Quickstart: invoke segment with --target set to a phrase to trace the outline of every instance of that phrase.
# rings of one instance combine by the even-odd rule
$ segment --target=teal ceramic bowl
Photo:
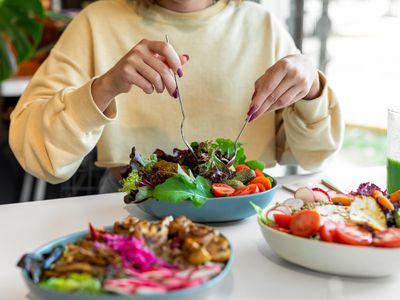
[[[25,271],[22,271],[23,278],[29,289],[29,293],[28,298],[32,300],[113,300],[153,300],[176,299],[177,297],[190,296],[193,294],[203,291],[213,286],[222,280],[229,272],[231,268],[233,259],[233,252],[232,245],[230,242],[231,256],[223,271],[205,283],[199,286],[179,290],[163,294],[152,294],[136,296],[114,295],[112,294],[96,295],[74,294],[41,287],[33,282]],[[88,234],[88,231],[86,230],[63,237],[46,244],[34,251],[34,254],[41,255],[49,251],[58,245],[65,245],[76,241]],[[106,228],[111,230],[112,226]]]
[[[137,206],[146,213],[157,218],[162,218],[171,215],[175,217],[184,215],[194,222],[203,223],[236,221],[247,218],[256,214],[255,210],[253,208],[249,203],[251,201],[260,207],[264,208],[271,202],[278,188],[277,181],[273,178],[272,188],[267,191],[255,194],[240,196],[236,196],[213,198],[208,199],[204,205],[200,208],[195,208],[191,201],[184,201],[180,203],[176,203],[162,202],[156,199],[150,199],[142,203],[136,204],[128,204],[126,207],[127,211],[134,215],[134,207]]]

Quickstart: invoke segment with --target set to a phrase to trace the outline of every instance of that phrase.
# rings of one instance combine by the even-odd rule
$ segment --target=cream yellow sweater
[[[17,159],[27,172],[53,183],[65,181],[75,173],[85,155],[97,146],[99,166],[108,167],[124,165],[128,162],[131,147],[135,146],[142,154],[150,154],[156,147],[170,151],[173,147],[184,147],[179,130],[181,117],[179,102],[165,93],[148,95],[135,86],[130,93],[118,95],[116,105],[110,108],[103,114],[94,103],[91,93],[91,85],[94,79],[108,70],[141,39],[164,40],[165,33],[169,34],[170,41],[179,54],[190,54],[190,60],[184,67],[184,76],[179,82],[187,113],[186,134],[189,141],[202,141],[222,137],[234,139],[243,124],[254,88],[254,83],[271,65],[284,56],[298,52],[290,36],[265,8],[252,2],[241,2],[221,0],[214,5],[202,11],[193,13],[176,13],[156,5],[145,11],[137,9],[126,0],[107,0],[94,3],[80,13],[67,28],[48,58],[36,73],[11,116],[10,144]],[[307,169],[313,170],[320,167],[341,145],[343,133],[343,124],[337,101],[322,74],[324,88],[321,97],[311,101],[300,100],[294,105],[276,113],[269,113],[249,124],[242,138],[249,159],[263,159],[270,167],[277,161],[284,163],[296,163]]]

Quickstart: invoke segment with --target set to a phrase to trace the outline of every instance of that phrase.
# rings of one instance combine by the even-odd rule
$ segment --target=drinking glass
[[[394,192],[400,189],[400,106],[388,108],[388,117],[387,140],[387,191],[389,194]]]

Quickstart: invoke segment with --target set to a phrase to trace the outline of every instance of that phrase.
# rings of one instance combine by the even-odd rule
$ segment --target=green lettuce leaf
[[[138,170],[132,170],[128,177],[122,180],[122,186],[118,191],[122,192],[129,193],[133,190],[137,190],[138,189],[138,185],[141,181],[142,180],[140,175],[139,174]]]
[[[138,188],[138,192],[135,197],[136,200],[139,201],[149,198],[153,196],[153,189],[152,189],[147,186],[143,186]]]
[[[251,201],[249,201],[249,202],[255,210],[257,212],[259,220],[265,225],[269,226],[270,225],[274,223],[271,220],[267,219],[263,212],[263,209],[255,204]]]
[[[229,139],[220,138],[216,138],[214,145],[213,143],[214,148],[217,148],[221,150],[226,156],[227,157],[231,157],[234,153],[234,141],[233,141]],[[245,163],[246,159],[245,153],[244,150],[243,145],[242,143],[238,143],[237,148],[237,152],[235,160],[234,165],[243,164]]]
[[[201,176],[196,177],[193,182],[189,180],[190,176],[189,175],[186,177],[181,174],[177,175],[168,179],[163,183],[156,186],[152,195],[157,199],[161,201],[174,203],[178,203],[190,199],[195,207],[200,207],[206,202],[207,198],[213,197],[210,191],[211,187],[207,180]]]

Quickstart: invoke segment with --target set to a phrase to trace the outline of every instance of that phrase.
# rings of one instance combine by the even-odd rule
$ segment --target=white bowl
[[[274,252],[282,258],[290,262],[312,270],[333,274],[340,275],[362,277],[379,277],[392,275],[400,271],[400,248],[385,248],[358,246],[354,246],[323,242],[299,237],[273,229],[265,225],[258,220],[261,231],[266,241]]]

